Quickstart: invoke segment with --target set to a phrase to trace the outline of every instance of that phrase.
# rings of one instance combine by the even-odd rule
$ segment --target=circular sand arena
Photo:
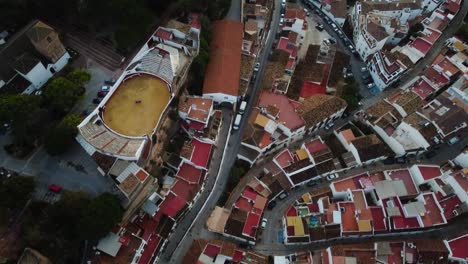
[[[156,126],[164,110],[170,99],[170,93],[168,85],[162,80],[153,76],[145,74],[141,74],[130,78],[122,82],[105,105],[105,110],[103,114],[104,121],[110,128],[116,132],[126,136],[142,136],[147,134],[151,134],[153,130]]]

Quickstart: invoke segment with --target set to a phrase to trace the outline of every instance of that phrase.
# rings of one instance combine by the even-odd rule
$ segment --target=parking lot
[[[113,72],[104,67],[97,63],[83,56],[82,56],[74,63],[73,67],[83,68],[91,74],[91,79],[85,86],[86,90],[85,93],[81,99],[75,106],[72,112],[80,114],[89,113],[94,110],[97,105],[92,102],[96,97],[101,88],[105,83],[105,82],[114,78],[119,72]]]
[[[305,56],[307,51],[307,47],[312,44],[313,45],[319,45],[321,44],[323,40],[330,38],[330,36],[326,30],[319,31],[316,27],[317,23],[322,23],[322,19],[314,13],[310,11],[310,15],[306,18],[308,26],[303,44],[298,54],[299,59],[303,59]]]

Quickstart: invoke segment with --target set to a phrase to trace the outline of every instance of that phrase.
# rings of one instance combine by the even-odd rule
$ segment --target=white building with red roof
[[[401,61],[396,58],[390,53],[386,53],[379,51],[374,53],[369,64],[369,70],[373,80],[375,84],[381,91],[399,79],[402,73],[406,71],[407,67]]]
[[[410,167],[410,171],[416,184],[419,185],[423,184],[436,179],[442,177],[442,172],[439,166],[437,165],[412,165],[414,166]]]
[[[211,157],[212,152],[213,144],[198,138],[192,138],[192,140],[185,143],[181,151],[180,155],[183,161],[188,163],[194,166],[199,169],[208,170],[209,164]]]
[[[459,263],[466,263],[467,260],[468,262],[468,234],[467,234],[448,240],[444,240],[445,245],[446,244],[447,248],[449,251],[449,260],[455,261]]]
[[[215,21],[213,24],[212,38],[210,46],[210,61],[207,67],[203,85],[203,97],[212,99],[217,103],[227,102],[233,104],[237,102],[239,93],[241,64],[242,37],[244,29],[243,25],[240,21],[229,20],[224,20]]]
[[[203,132],[208,126],[210,118],[213,113],[213,107],[214,103],[212,99],[199,97],[195,96],[191,96],[185,97],[184,96],[179,99],[179,105],[178,109],[179,115],[186,125],[185,128],[190,131]]]

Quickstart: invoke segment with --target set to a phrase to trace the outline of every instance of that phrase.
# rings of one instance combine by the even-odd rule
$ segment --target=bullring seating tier
[[[174,69],[172,68],[171,59],[169,53],[163,54],[165,51],[156,48],[147,53],[141,60],[141,65],[137,68],[142,71],[152,73],[166,81],[171,85],[174,77]]]
[[[117,155],[133,157],[137,156],[137,152],[145,142],[147,140],[144,138],[129,138],[118,135],[109,130],[102,124],[98,122],[93,122],[97,119],[97,115],[88,122],[88,123],[83,126],[79,128],[80,133],[87,142],[95,148],[101,151]]]

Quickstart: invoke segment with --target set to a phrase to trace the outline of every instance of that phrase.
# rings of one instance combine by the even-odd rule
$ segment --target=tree
[[[44,94],[45,102],[56,115],[62,116],[70,111],[78,99],[80,95],[80,87],[73,82],[63,77],[59,77],[52,80],[49,85],[45,88]]]
[[[468,24],[462,24],[464,25],[460,25],[462,26],[457,30],[456,35],[462,39],[464,43],[468,41]]]
[[[49,222],[46,228],[55,233],[59,236],[65,239],[70,240],[79,240],[80,236],[76,227],[79,225],[79,220],[81,217],[82,213],[89,204],[91,200],[87,194],[83,192],[68,191],[64,191],[59,201],[51,206],[47,212]]]
[[[47,152],[51,155],[57,155],[65,153],[69,148],[73,141],[78,131],[77,127],[82,119],[79,115],[71,114],[65,117],[54,129],[52,129],[45,141],[45,148]]]
[[[0,186],[0,195],[3,199],[0,199],[0,206],[12,209],[18,208],[22,208],[30,198],[35,188],[36,184],[34,177],[26,176],[18,176],[5,180]]]
[[[10,123],[13,131],[12,135],[14,136],[15,143],[20,146],[31,145],[44,133],[44,128],[50,118],[48,112],[40,107],[41,103],[41,98],[37,96],[26,95],[22,94],[15,95],[0,96],[0,123]]]
[[[346,80],[346,84],[343,88],[343,93],[341,97],[343,99],[347,102],[349,111],[352,111],[358,108],[359,104],[359,87],[355,79],[353,78],[347,78]]]
[[[109,193],[104,193],[91,201],[88,206],[84,209],[78,225],[82,239],[97,240],[105,236],[122,218],[123,212],[118,199],[113,195]]]
[[[67,74],[67,79],[71,81],[77,85],[77,86],[82,87],[91,80],[91,76],[87,71],[80,69],[76,69]]]
[[[408,35],[413,37],[417,37],[418,32],[422,31],[424,30],[424,26],[420,23],[417,23],[412,26],[411,26],[409,30]]]

